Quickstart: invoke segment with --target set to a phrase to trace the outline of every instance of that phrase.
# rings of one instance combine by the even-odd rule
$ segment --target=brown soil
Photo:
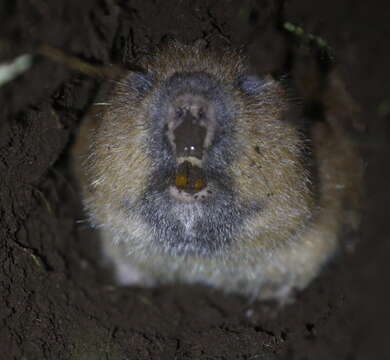
[[[278,311],[273,304],[250,303],[241,297],[224,295],[214,290],[201,287],[177,286],[155,289],[119,289],[108,285],[99,266],[98,247],[83,220],[79,195],[68,170],[68,155],[77,127],[99,89],[98,81],[37,56],[32,67],[20,77],[0,88],[0,285],[0,359],[141,359],[196,359],[375,360],[390,359],[388,341],[389,307],[390,229],[388,212],[390,171],[386,161],[388,155],[390,99],[389,73],[390,53],[387,48],[390,35],[390,1],[308,0],[275,1],[267,0],[218,1],[206,0],[182,1],[69,0],[63,1],[3,0],[0,6],[0,53],[3,61],[34,50],[41,44],[50,44],[93,64],[124,63],[145,52],[167,36],[189,42],[203,37],[212,46],[232,45],[244,46],[256,71],[282,73],[294,70],[307,55],[322,55],[323,64],[329,55],[314,38],[309,45],[282,28],[285,22],[301,25],[307,34],[311,33],[330,44],[332,61],[337,64],[350,92],[362,109],[365,132],[360,131],[359,142],[366,161],[366,185],[365,214],[360,234],[345,234],[345,250],[295,302]],[[356,246],[350,238],[359,236]]]

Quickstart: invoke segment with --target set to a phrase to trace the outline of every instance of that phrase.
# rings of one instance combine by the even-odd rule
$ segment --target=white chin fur
[[[185,202],[194,202],[206,199],[209,195],[208,190],[207,192],[208,187],[206,187],[200,191],[193,194],[190,194],[182,190],[180,190],[176,187],[172,185],[169,189],[171,196],[177,200]]]
[[[154,281],[150,278],[141,270],[135,265],[131,264],[131,262],[118,261],[114,263],[115,269],[115,277],[116,283],[120,286],[135,286],[139,285],[140,286],[151,287],[155,285]]]

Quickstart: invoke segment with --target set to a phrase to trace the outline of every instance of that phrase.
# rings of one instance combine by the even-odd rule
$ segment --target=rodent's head
[[[119,240],[134,242],[134,251],[171,254],[178,256],[226,256],[232,246],[243,246],[240,242],[245,241],[248,245],[259,241],[266,245],[271,233],[277,231],[282,242],[297,229],[296,223],[308,218],[310,198],[308,187],[308,177],[301,163],[301,141],[296,130],[284,117],[289,107],[283,88],[269,77],[263,78],[249,74],[241,56],[237,53],[223,54],[175,43],[142,62],[146,73],[130,73],[120,81],[103,110],[98,114],[101,119],[93,138],[88,160],[89,189],[86,202],[95,222],[110,228]]]

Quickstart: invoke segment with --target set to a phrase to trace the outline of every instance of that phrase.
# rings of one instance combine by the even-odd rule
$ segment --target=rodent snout
[[[206,178],[202,167],[206,157],[207,150],[211,143],[214,134],[215,122],[214,107],[205,97],[188,93],[178,96],[170,105],[168,116],[168,126],[167,135],[176,159],[176,172],[173,195],[181,200],[186,200],[204,198],[204,196],[196,193],[205,192],[206,185]]]

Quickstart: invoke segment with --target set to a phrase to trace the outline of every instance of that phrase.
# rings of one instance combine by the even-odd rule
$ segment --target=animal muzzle
[[[200,192],[206,188],[206,178],[203,166],[206,160],[207,150],[212,134],[210,123],[211,125],[212,120],[208,118],[208,114],[199,107],[193,104],[181,107],[177,113],[172,117],[168,127],[168,136],[176,158],[176,167],[174,183],[173,185],[176,189],[175,193],[181,193],[185,192],[186,197],[191,196],[196,196],[196,193]]]
[[[202,166],[205,156],[205,142],[208,131],[206,121],[208,120],[192,114],[188,109],[179,120],[176,127],[173,130],[173,144],[175,148],[176,160],[176,167],[175,186],[180,190],[192,194],[200,191],[205,188],[206,184],[205,175]]]

